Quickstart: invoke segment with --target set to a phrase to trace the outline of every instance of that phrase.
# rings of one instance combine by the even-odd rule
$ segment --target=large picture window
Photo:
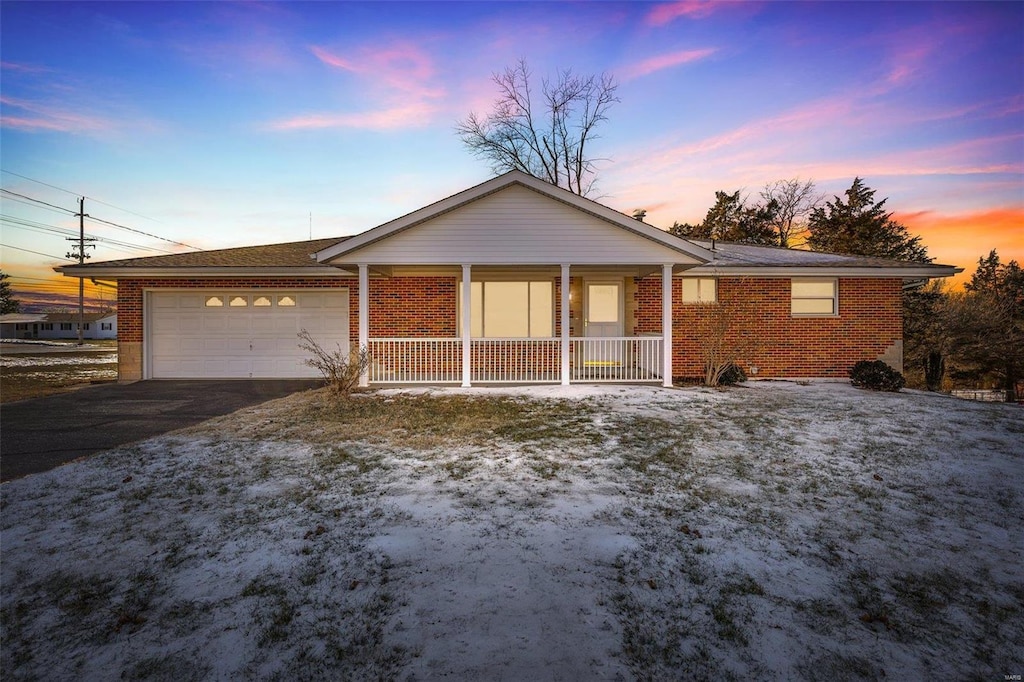
[[[553,282],[549,281],[485,281],[471,283],[471,334],[473,338],[551,338],[554,332]],[[462,290],[460,285],[459,300],[459,330],[462,323]]]
[[[838,314],[838,288],[836,279],[792,279],[791,284],[791,311],[794,316],[834,316]]]

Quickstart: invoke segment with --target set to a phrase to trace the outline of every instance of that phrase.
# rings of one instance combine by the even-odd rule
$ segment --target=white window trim
[[[839,316],[839,293],[838,278],[827,278],[829,277],[815,278],[808,277],[806,278],[791,278],[791,316],[797,318],[834,318]],[[802,296],[798,297],[793,294],[793,282],[824,283],[828,283],[832,284],[833,292],[832,296],[828,297],[822,296]],[[798,313],[793,311],[792,303],[796,300],[832,300],[832,311],[828,313]]]
[[[681,286],[680,303],[684,305],[707,305],[716,303],[718,296],[718,279],[710,277],[681,277]],[[697,300],[687,300],[685,293],[685,281],[697,281],[698,295]],[[711,297],[707,299],[703,299],[704,287],[701,282],[711,282]]]
[[[531,284],[535,282],[541,282],[551,285],[551,318],[550,322],[551,336],[535,336],[529,335],[531,331],[530,327],[532,319],[529,300],[527,310],[527,324],[528,336],[518,338],[538,340],[557,338],[553,335],[556,327],[555,320],[556,308],[555,293],[556,287],[554,281],[546,278],[534,279],[515,279],[496,278],[492,279],[473,279],[471,284],[480,284],[480,306],[482,315],[486,305],[485,285],[489,282],[510,282]],[[462,330],[463,301],[462,290],[463,282],[460,278],[458,289],[458,306],[457,329]],[[488,336],[483,318],[479,321],[480,329],[480,335],[472,335],[473,339],[496,339],[505,337]],[[527,286],[528,292],[531,287]]]

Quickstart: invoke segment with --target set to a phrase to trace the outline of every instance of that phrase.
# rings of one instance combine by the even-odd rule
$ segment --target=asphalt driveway
[[[320,380],[271,380],[191,381],[147,381],[130,384],[109,384],[93,386],[57,395],[4,404],[0,409],[0,480],[4,481],[47,470],[87,455],[158,435],[256,404],[322,385]]]

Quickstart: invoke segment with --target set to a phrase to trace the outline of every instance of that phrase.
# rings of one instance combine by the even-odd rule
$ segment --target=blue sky
[[[359,232],[491,177],[489,166],[464,151],[452,128],[471,111],[487,113],[496,94],[489,76],[524,57],[538,77],[562,70],[615,75],[621,96],[592,151],[604,161],[595,198],[618,210],[648,209],[648,221],[661,227],[702,218],[718,190],[757,192],[767,182],[790,177],[813,178],[828,195],[841,193],[859,174],[939,260],[969,267],[990,248],[1024,261],[1024,3],[611,3],[331,3],[4,2],[0,7],[0,139],[4,189],[74,210],[76,192],[110,205],[87,201],[87,213],[164,238],[206,248],[306,239],[324,237]],[[27,286],[46,278],[53,260],[20,249],[61,256],[68,248],[63,236],[37,226],[76,227],[73,216],[16,202],[6,193],[1,204],[4,216],[36,224],[35,230],[7,219],[3,224],[3,268]],[[87,224],[88,233],[152,248],[179,249],[171,243],[100,224]],[[94,257],[102,260],[157,253],[100,242]]]

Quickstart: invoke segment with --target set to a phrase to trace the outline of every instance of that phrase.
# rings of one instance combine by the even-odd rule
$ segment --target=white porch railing
[[[458,338],[379,338],[368,341],[370,355],[369,380],[371,384],[457,383],[462,381],[462,340]],[[638,382],[657,381],[661,378],[663,339],[659,336],[645,337],[570,338],[570,382]],[[495,339],[472,339],[470,347],[470,383],[558,383],[561,379],[561,340],[557,338],[499,338]]]
[[[368,347],[370,355],[369,381],[376,384],[399,383],[437,383],[460,382],[462,378],[462,341],[456,338],[381,338],[369,340]]]
[[[615,337],[571,338],[571,381],[606,382],[636,382],[660,380],[662,372],[662,337]]]
[[[472,339],[471,344],[471,383],[538,383],[559,382],[561,377],[561,341],[556,338],[496,338],[494,339]]]

